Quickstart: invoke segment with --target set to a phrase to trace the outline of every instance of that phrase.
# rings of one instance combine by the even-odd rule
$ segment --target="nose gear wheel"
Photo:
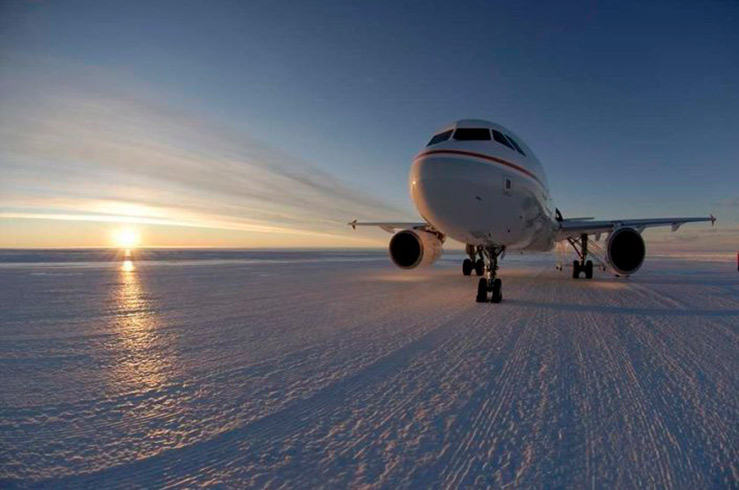
[[[502,300],[502,281],[496,277],[498,266],[498,259],[504,251],[506,247],[481,247],[481,252],[483,257],[484,273],[485,277],[479,278],[476,301],[482,303],[486,303],[489,301],[493,303],[500,303]]]

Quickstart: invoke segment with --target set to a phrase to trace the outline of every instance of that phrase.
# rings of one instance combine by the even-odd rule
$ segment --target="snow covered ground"
[[[70,261],[55,253],[41,260],[32,253],[4,254],[0,273],[0,487],[190,487],[203,485],[297,487],[681,488],[736,488],[739,480],[739,274],[733,261],[693,261],[649,258],[640,273],[626,280],[599,272],[592,281],[568,279],[569,272],[556,272],[551,256],[532,258],[508,257],[502,262],[503,304],[475,304],[476,278],[462,277],[458,257],[449,257],[430,269],[408,272],[395,269],[381,253],[154,253],[125,273],[118,263],[87,261],[82,251]]]

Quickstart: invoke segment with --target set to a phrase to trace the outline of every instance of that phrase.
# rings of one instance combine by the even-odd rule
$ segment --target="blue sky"
[[[150,226],[198,227],[208,223],[198,244],[246,245],[365,244],[339,227],[350,219],[414,219],[415,213],[406,191],[410,160],[437,128],[459,118],[489,118],[517,132],[543,161],[557,205],[567,215],[594,215],[603,218],[717,214],[723,248],[739,240],[739,137],[739,4],[732,2],[412,2],[97,2],[4,2],[0,8],[0,150],[0,214],[5,235],[32,240],[55,214],[88,229],[91,217],[131,216]],[[361,235],[367,244],[380,244],[385,236]],[[308,238],[314,230],[324,238]]]

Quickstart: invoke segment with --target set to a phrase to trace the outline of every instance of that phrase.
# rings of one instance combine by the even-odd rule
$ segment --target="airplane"
[[[393,263],[404,270],[431,265],[441,256],[443,244],[448,237],[465,244],[468,257],[462,264],[463,275],[468,276],[474,271],[479,277],[476,302],[485,302],[498,303],[502,301],[502,281],[497,277],[498,263],[507,250],[547,252],[553,249],[558,242],[569,242],[579,258],[574,261],[572,277],[576,279],[583,273],[586,279],[593,278],[593,252],[589,237],[593,235],[597,244],[602,234],[607,234],[603,256],[598,261],[604,271],[608,264],[618,275],[629,276],[641,268],[647,250],[641,234],[648,227],[671,226],[673,233],[685,223],[715,221],[715,216],[643,219],[597,220],[590,217],[566,218],[554,206],[543,167],[533,152],[518,135],[499,124],[483,120],[465,119],[444,127],[435,133],[427,145],[412,161],[409,178],[410,197],[424,222],[350,222],[349,226],[375,226],[393,234],[389,244],[389,254]]]

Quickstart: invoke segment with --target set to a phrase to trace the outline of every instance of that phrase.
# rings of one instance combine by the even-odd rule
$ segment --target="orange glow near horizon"
[[[241,229],[173,225],[133,223],[118,220],[114,223],[103,223],[98,221],[7,218],[0,217],[0,248],[25,249],[44,249],[115,248],[123,254],[128,248],[132,256],[141,248],[330,248],[363,248],[374,247],[385,248],[387,244],[386,232],[376,230],[368,230],[362,233],[353,232],[350,227],[340,225],[333,229],[322,229],[314,233],[304,230],[298,230],[266,232]],[[119,230],[132,229],[132,234],[122,234],[125,242],[129,240],[126,236],[133,236],[138,243],[133,248],[123,245],[119,239]]]

